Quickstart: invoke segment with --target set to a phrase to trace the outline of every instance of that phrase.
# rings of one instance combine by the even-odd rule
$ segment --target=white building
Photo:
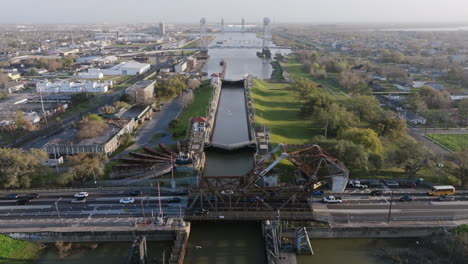
[[[128,62],[123,62],[113,67],[105,69],[89,69],[88,72],[94,74],[101,73],[105,76],[111,76],[130,75],[128,76],[142,74],[150,70],[150,64],[141,63],[134,61],[130,61]]]
[[[88,93],[103,93],[107,92],[112,85],[112,81],[102,82],[94,82],[90,81],[78,82],[60,81],[52,82],[47,81],[45,82],[38,82],[36,86],[37,86],[36,91],[43,93],[79,93],[83,92]]]
[[[179,73],[184,72],[185,72],[185,71],[187,68],[187,63],[188,62],[184,61],[176,65],[175,66],[175,72]]]
[[[89,73],[91,72],[81,72],[77,74],[76,77],[82,79],[102,79],[104,76],[105,75],[101,72]]]

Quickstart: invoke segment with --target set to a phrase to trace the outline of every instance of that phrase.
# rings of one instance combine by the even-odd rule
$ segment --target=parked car
[[[411,182],[407,181],[409,182],[400,182],[399,185],[403,187],[412,188],[416,188],[416,184],[415,182]]]
[[[335,204],[343,202],[341,201],[343,200],[339,197],[331,196],[325,196],[327,197],[323,197],[322,200],[324,203],[328,203]]]
[[[18,199],[18,194],[10,194],[5,196],[4,195],[3,199],[10,200],[14,200]]]
[[[409,202],[414,200],[414,198],[408,195],[404,195],[406,196],[402,196],[400,199],[401,202]]]
[[[129,194],[131,196],[139,196],[143,193],[139,190],[132,190],[134,191],[130,191]]]
[[[30,203],[30,200],[28,198],[22,197],[23,198],[18,198],[20,199],[16,200],[16,205],[26,205]]]
[[[439,196],[438,199],[440,201],[454,201],[455,199],[455,197],[451,195],[442,195],[444,196]]]
[[[396,181],[390,180],[385,180],[385,184],[390,187],[398,187],[399,185],[400,184]]]
[[[76,198],[85,198],[89,196],[89,193],[87,192],[81,192],[77,193],[73,196]]]
[[[202,208],[203,209],[198,209],[194,211],[194,215],[201,216],[208,215],[209,213],[210,212],[206,209]]]
[[[120,199],[119,203],[124,204],[131,204],[135,202],[134,198],[128,197],[126,198],[124,198]]]
[[[86,203],[86,198],[84,197],[80,197],[76,198],[72,200],[71,199],[71,203]]]
[[[370,195],[373,196],[381,196],[383,195],[383,191],[381,190],[374,190],[370,192]]]
[[[25,197],[29,199],[36,199],[40,197],[40,195],[36,193],[30,193],[29,195],[28,193]]]

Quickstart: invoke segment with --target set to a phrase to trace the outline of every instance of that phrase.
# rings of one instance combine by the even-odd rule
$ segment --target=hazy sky
[[[227,21],[239,21],[242,16],[248,21],[259,22],[264,15],[269,17],[275,22],[453,22],[468,21],[468,0],[163,0],[20,0],[16,1],[6,0],[0,0],[0,23],[99,23],[156,22],[162,20],[169,22],[196,22],[204,15],[209,22],[219,21],[222,16]]]

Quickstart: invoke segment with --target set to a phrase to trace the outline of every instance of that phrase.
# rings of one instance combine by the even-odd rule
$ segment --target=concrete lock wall
[[[316,238],[387,238],[410,237],[421,237],[428,236],[438,231],[450,229],[450,227],[433,226],[419,227],[403,226],[401,227],[342,227],[336,228],[318,227],[307,227],[307,231],[311,239]],[[294,238],[295,236],[295,229],[289,228],[282,233],[287,237]]]
[[[15,239],[24,240],[47,243],[52,243],[57,241],[70,242],[105,242],[118,241],[122,242],[127,241],[134,241],[137,236],[145,236],[148,241],[173,241],[176,236],[176,231],[163,230],[159,231],[115,231],[95,232],[91,231],[83,232],[22,232],[2,233]]]

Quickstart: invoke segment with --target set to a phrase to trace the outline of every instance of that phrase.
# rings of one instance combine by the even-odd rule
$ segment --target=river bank
[[[42,251],[43,247],[41,244],[27,241],[16,240],[4,235],[0,235],[0,263],[4,263],[27,264],[32,263],[38,258]]]

